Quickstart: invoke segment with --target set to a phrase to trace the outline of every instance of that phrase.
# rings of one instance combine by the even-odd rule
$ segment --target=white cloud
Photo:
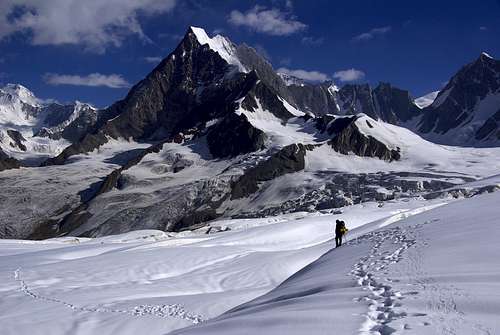
[[[485,26],[481,26],[478,28],[482,31],[487,31],[488,29],[489,28]]]
[[[349,69],[335,72],[333,77],[340,80],[342,82],[350,82],[360,80],[364,78],[366,74],[362,71],[353,68]]]
[[[370,40],[378,36],[384,35],[392,30],[392,26],[386,26],[384,27],[374,28],[372,29],[368,32],[363,33],[354,37],[353,40],[360,41]]]
[[[306,81],[315,82],[322,82],[326,81],[330,79],[329,76],[321,72],[317,71],[309,71],[300,69],[296,69],[294,70],[283,67],[277,70],[278,73],[281,73],[293,76]]]
[[[235,10],[230,13],[228,22],[236,26],[243,26],[257,32],[277,36],[282,36],[294,34],[307,28],[307,25],[299,21],[292,15],[288,12],[284,12],[276,8],[268,9],[265,7],[256,5],[256,6],[245,13]]]
[[[84,86],[88,86],[95,87],[102,86],[112,88],[118,88],[129,87],[130,85],[122,76],[118,74],[114,74],[106,75],[98,73],[93,73],[85,76],[75,75],[60,74],[52,73],[48,73],[44,75],[44,79],[48,84],[55,85],[65,85]]]
[[[149,63],[159,63],[163,60],[161,59],[163,58],[155,56],[151,56],[149,57],[144,57],[144,60]]]
[[[138,19],[139,16],[152,16],[170,11],[175,5],[175,0],[40,0],[0,0],[0,40],[18,32],[27,33],[30,43],[37,45],[61,45],[66,44],[83,45],[86,50],[102,53],[109,46],[120,46],[127,37],[134,35],[145,41],[150,41],[144,33]]]

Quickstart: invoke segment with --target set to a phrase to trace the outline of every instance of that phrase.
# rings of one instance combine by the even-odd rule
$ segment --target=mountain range
[[[99,236],[141,229],[176,231],[201,227],[208,221],[223,217],[252,217],[299,211],[319,210],[372,200],[382,200],[415,196],[435,197],[455,186],[478,177],[477,169],[471,172],[470,165],[487,164],[487,155],[475,156],[477,146],[494,152],[500,144],[500,62],[484,53],[458,71],[440,92],[415,101],[408,91],[383,82],[373,88],[367,84],[350,84],[338,87],[332,82],[313,84],[278,72],[250,46],[238,45],[219,35],[210,38],[202,28],[190,27],[179,45],[142,80],[132,87],[125,98],[102,110],[80,102],[65,104],[41,101],[23,86],[10,84],[0,90],[0,168],[1,206],[0,237],[39,239],[64,235]]]

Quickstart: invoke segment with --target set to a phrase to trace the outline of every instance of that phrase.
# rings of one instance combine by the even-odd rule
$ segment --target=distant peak
[[[35,106],[40,104],[40,100],[39,99],[35,97],[34,93],[24,86],[19,84],[18,84],[9,83],[2,88],[1,87],[1,91],[5,92],[11,95],[16,97],[21,101],[28,104]]]
[[[480,56],[482,58],[495,59],[487,53],[486,52],[482,52]]]
[[[431,105],[436,99],[439,93],[439,91],[434,91],[432,92],[427,94],[414,100],[414,102],[418,107],[422,109],[426,107]]]
[[[19,84],[9,83],[3,88],[4,91],[15,92],[23,92],[31,94],[33,94],[29,89],[24,86]]]

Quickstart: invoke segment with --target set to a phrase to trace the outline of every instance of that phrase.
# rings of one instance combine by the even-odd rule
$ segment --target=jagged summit
[[[480,56],[481,58],[494,59],[494,58],[487,53],[486,52],[482,52]]]
[[[439,93],[433,103],[426,108],[418,129],[427,139],[440,143],[454,145],[475,145],[480,146],[496,144],[500,139],[500,61],[494,59],[486,53],[481,53],[478,59],[462,67]]]
[[[43,163],[46,173],[41,177],[35,169],[22,169],[19,173],[36,174],[31,185],[40,194],[50,193],[54,176],[59,185],[67,185],[78,175],[81,185],[54,193],[56,207],[44,209],[44,215],[10,216],[9,224],[18,227],[8,232],[8,236],[45,238],[67,233],[88,236],[97,236],[146,228],[177,231],[225,215],[257,215],[320,208],[332,202],[339,207],[351,202],[378,198],[368,188],[358,187],[358,182],[343,185],[342,173],[374,172],[359,183],[372,186],[377,184],[383,171],[407,171],[415,166],[439,166],[432,158],[450,155],[447,151],[398,126],[418,123],[423,117],[434,113],[431,106],[421,110],[408,92],[383,82],[372,88],[369,84],[348,84],[339,88],[332,81],[315,84],[305,82],[290,86],[256,50],[244,44],[236,45],[221,35],[210,37],[202,28],[190,27],[177,47],[142,80],[132,87],[125,98],[98,112],[78,101],[70,106],[51,104],[38,108],[16,109],[20,122],[26,122],[26,110],[32,116],[23,127],[6,127],[0,135],[0,169],[13,169],[25,163],[17,160],[43,148],[48,159]],[[494,59],[478,64],[470,64],[439,94],[446,108],[454,108],[454,101],[464,107],[493,92],[498,78]],[[489,139],[497,135],[497,118],[491,116],[478,133]],[[268,207],[265,193],[269,191],[285,196],[280,203]],[[23,201],[16,189],[6,199],[15,206]],[[340,184],[349,193],[359,194],[349,198],[336,193]],[[9,86],[8,90],[30,97],[21,87]]]
[[[241,72],[249,72],[241,63],[236,54],[236,47],[228,38],[218,34],[213,37],[209,37],[205,30],[202,28],[192,26],[188,28],[188,33],[193,33],[198,41],[201,45],[208,45],[210,49],[216,52],[226,61],[230,64],[238,67]]]

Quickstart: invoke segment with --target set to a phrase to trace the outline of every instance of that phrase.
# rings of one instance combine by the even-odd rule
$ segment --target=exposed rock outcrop
[[[20,168],[21,164],[19,161],[14,158],[9,157],[8,155],[4,153],[4,152],[0,147],[0,171],[11,169]]]
[[[297,144],[293,144],[283,148],[266,160],[260,163],[256,166],[247,170],[233,185],[231,195],[231,199],[238,199],[249,195],[258,191],[258,184],[261,182],[271,180],[285,174],[299,171],[304,169],[305,165],[305,159],[306,151],[312,149],[312,146]]]
[[[256,151],[263,149],[265,144],[266,136],[264,132],[252,126],[248,121],[245,115],[239,115],[232,113],[225,117],[215,125],[210,128],[207,137],[207,142],[212,156],[216,158],[233,157],[238,155]]]
[[[345,154],[353,153],[359,156],[370,157],[376,157],[380,159],[388,161],[399,160],[401,156],[398,150],[392,149],[371,135],[364,135],[356,124],[357,117],[353,117],[350,122],[341,130],[337,132],[335,136],[327,143],[336,151]]]

